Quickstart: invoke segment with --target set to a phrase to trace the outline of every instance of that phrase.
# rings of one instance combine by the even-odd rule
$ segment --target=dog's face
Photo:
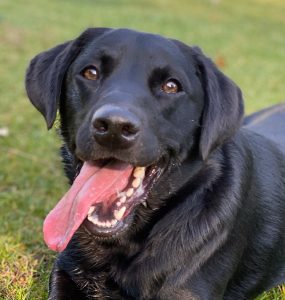
[[[194,133],[198,128],[203,107],[203,90],[198,77],[194,62],[185,57],[174,42],[154,35],[139,33],[127,30],[117,30],[108,32],[92,42],[80,53],[67,71],[65,95],[61,111],[73,142],[76,155],[83,161],[106,159],[112,158],[125,161],[137,166],[149,166],[157,163],[162,158],[172,152],[178,153],[184,149],[185,142],[189,145],[193,144]]]
[[[240,91],[230,80],[217,70],[213,63],[203,55],[199,48],[191,48],[179,42],[155,35],[137,32],[125,29],[89,29],[75,40],[58,46],[37,56],[32,62],[27,74],[27,91],[32,102],[45,117],[50,129],[55,119],[57,108],[60,109],[62,133],[70,151],[79,161],[92,163],[100,169],[108,168],[120,169],[124,163],[132,168],[123,190],[119,190],[116,197],[110,196],[106,204],[99,208],[101,202],[97,200],[92,213],[95,218],[84,221],[90,231],[97,235],[113,236],[120,231],[125,231],[132,222],[136,209],[147,209],[139,204],[150,201],[152,193],[159,194],[158,187],[164,182],[170,183],[171,170],[191,156],[205,161],[213,150],[234,134],[241,124],[243,110]],[[167,195],[168,186],[164,185],[164,190],[161,194]],[[119,222],[112,220],[117,211],[118,216]],[[124,213],[120,212],[121,205],[125,206]]]

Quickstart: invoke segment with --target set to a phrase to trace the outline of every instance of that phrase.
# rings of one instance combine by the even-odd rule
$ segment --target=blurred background
[[[58,151],[61,142],[54,129],[47,132],[44,120],[29,102],[25,94],[24,81],[25,71],[30,59],[38,53],[66,40],[73,39],[88,27],[126,27],[138,30],[156,33],[181,40],[190,45],[199,45],[216,63],[219,67],[241,87],[244,95],[247,113],[281,102],[285,100],[285,0],[241,0],[237,1],[223,0],[88,0],[36,0],[0,0],[0,299],[46,299],[48,277],[54,256],[43,243],[42,232],[42,224],[45,216],[67,189],[67,182],[62,173]],[[280,287],[262,295],[257,299],[285,299],[285,287]]]

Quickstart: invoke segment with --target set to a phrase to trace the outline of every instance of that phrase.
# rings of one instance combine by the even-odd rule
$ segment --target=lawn
[[[47,131],[43,119],[29,103],[24,90],[24,76],[26,67],[30,59],[37,53],[61,42],[74,38],[87,27],[128,27],[143,31],[153,32],[182,40],[186,43],[199,45],[243,90],[247,113],[285,100],[285,4],[284,0],[242,0],[238,1],[214,0],[156,0],[67,0],[36,0],[0,0],[0,127],[7,127],[10,134],[6,137],[0,137],[0,293],[0,300],[46,299],[48,277],[55,254],[48,250],[42,240],[42,222],[47,213],[66,190],[68,185],[62,173],[58,151],[60,140],[56,135],[56,130]],[[259,300],[285,299],[285,285],[260,296]]]

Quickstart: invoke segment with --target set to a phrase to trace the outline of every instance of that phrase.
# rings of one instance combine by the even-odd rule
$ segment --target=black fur
[[[151,165],[163,161],[163,173],[150,191],[147,200],[148,207],[140,205],[135,208],[132,221],[126,231],[112,238],[104,238],[89,233],[83,224],[78,230],[67,247],[57,258],[51,275],[49,299],[142,299],[170,300],[195,299],[208,300],[223,299],[251,299],[263,291],[285,281],[285,149],[278,148],[274,142],[246,127],[240,128],[243,118],[243,101],[239,88],[228,78],[196,47],[188,47],[180,42],[149,34],[123,29],[89,29],[75,40],[56,47],[35,57],[27,72],[26,88],[29,98],[46,119],[48,128],[52,126],[59,107],[61,119],[61,133],[65,142],[62,153],[67,175],[71,183],[82,166],[82,161],[113,157],[137,165]],[[140,132],[134,146],[124,149],[103,147],[94,141],[90,124],[93,114],[106,104],[119,107],[135,115],[141,122]],[[89,82],[81,76],[83,68],[93,63],[100,69],[100,80]],[[183,90],[175,94],[166,94],[161,89],[161,84],[171,78],[180,81]]]

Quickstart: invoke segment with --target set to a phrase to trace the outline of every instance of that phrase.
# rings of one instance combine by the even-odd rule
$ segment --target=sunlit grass
[[[285,100],[285,63],[285,20],[284,16],[285,4],[283,0],[218,1],[170,0],[145,1],[133,0],[71,0],[67,1],[61,0],[25,0],[0,0],[0,127],[8,127],[11,135],[0,140],[0,300],[46,299],[46,295],[48,278],[54,256],[42,242],[42,222],[47,213],[66,190],[67,186],[60,164],[58,149],[60,142],[54,131],[48,132],[41,116],[29,103],[24,92],[24,73],[29,60],[37,53],[65,40],[73,38],[88,26],[130,27],[138,30],[153,32],[180,39],[189,44],[197,44],[222,67],[223,71],[236,81],[243,90],[248,112]],[[260,296],[259,300],[285,299],[284,286]]]

